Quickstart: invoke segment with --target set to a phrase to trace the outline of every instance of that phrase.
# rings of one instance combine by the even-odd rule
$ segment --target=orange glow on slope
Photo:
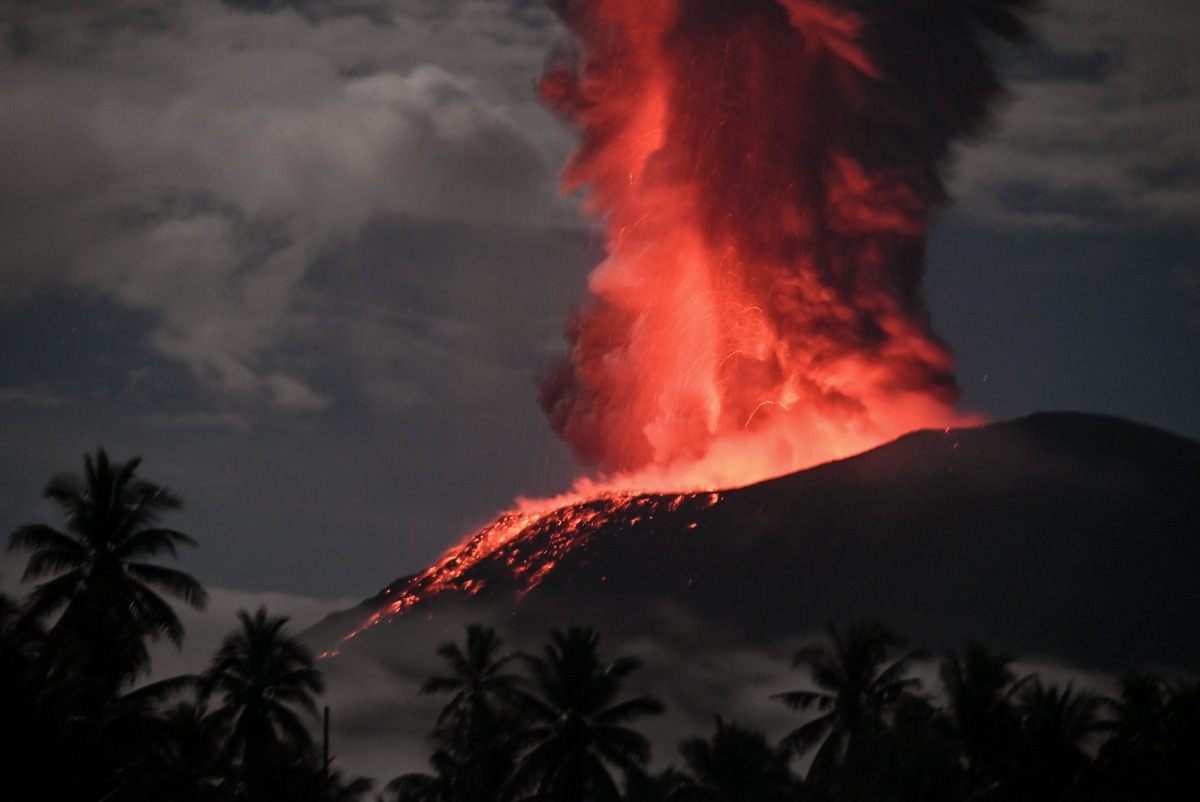
[[[929,216],[945,199],[940,173],[955,140],[976,132],[1000,89],[965,11],[940,4],[864,4],[835,0],[561,0],[553,3],[580,44],[578,59],[551,64],[540,83],[543,99],[578,127],[582,140],[563,177],[565,191],[586,190],[585,210],[605,232],[607,257],[589,276],[590,298],[565,326],[569,354],[542,382],[540,399],[553,427],[598,474],[559,498],[522,502],[413,579],[366,627],[443,591],[480,592],[472,566],[501,557],[528,592],[554,567],[563,549],[584,545],[591,524],[646,501],[645,491],[689,493],[741,486],[867,450],[915,429],[971,425],[981,420],[957,412],[951,353],[932,330],[920,289]]]
[[[667,496],[611,491],[565,503],[565,497],[538,502],[522,500],[521,508],[506,513],[450,550],[435,564],[411,579],[395,593],[393,598],[343,639],[343,643],[356,637],[362,632],[397,615],[401,615],[418,603],[444,593],[464,593],[475,596],[487,588],[488,581],[476,569],[485,559],[490,566],[503,565],[508,576],[520,583],[519,597],[533,589],[552,571],[566,551],[584,547],[598,524],[611,520],[620,512],[632,523],[644,518],[651,518],[662,509],[675,510],[687,495]],[[719,502],[719,493],[712,492],[703,500],[701,507],[711,506]],[[336,650],[322,654],[322,658],[338,654]]]

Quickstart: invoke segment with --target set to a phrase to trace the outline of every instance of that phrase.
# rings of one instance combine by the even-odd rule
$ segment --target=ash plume
[[[564,190],[587,189],[586,211],[607,227],[607,257],[589,277],[591,296],[565,327],[570,353],[541,383],[541,402],[554,427],[581,460],[611,473],[653,469],[715,481],[750,481],[862,450],[917,427],[968,423],[954,408],[957,397],[950,350],[933,331],[921,290],[930,215],[946,202],[944,175],[955,143],[983,132],[1002,90],[985,46],[988,35],[1017,41],[1027,35],[1024,0],[659,0],[581,0],[552,3],[579,43],[578,57],[551,62],[540,85],[545,101],[579,127],[582,142],[565,172]]]

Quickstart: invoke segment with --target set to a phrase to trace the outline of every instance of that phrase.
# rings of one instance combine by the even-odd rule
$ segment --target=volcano
[[[665,609],[702,625],[707,643],[765,644],[816,630],[828,622],[877,617],[920,645],[956,648],[972,638],[1023,655],[1052,656],[1100,670],[1146,664],[1197,667],[1200,653],[1200,443],[1118,418],[1078,413],[1039,413],[1023,419],[977,427],[918,431],[856,456],[737,489],[690,494],[611,494],[537,513],[511,513],[479,531],[425,572],[400,578],[355,609],[332,616],[309,633],[309,639],[332,652],[371,650],[413,628],[440,621],[483,620],[532,631],[581,621],[624,636],[654,635]]]

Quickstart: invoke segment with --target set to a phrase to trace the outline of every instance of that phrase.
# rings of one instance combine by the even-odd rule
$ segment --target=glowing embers
[[[554,427],[583,463],[599,466],[600,477],[578,482],[572,495],[508,512],[405,585],[366,627],[440,593],[487,594],[500,579],[518,583],[518,597],[543,582],[602,530],[654,513],[665,497],[642,495],[642,489],[692,493],[742,486],[864,451],[915,429],[968,425],[980,421],[957,412],[951,353],[932,330],[921,289],[929,212],[946,201],[943,173],[955,142],[980,131],[1001,89],[985,48],[975,41],[984,28],[1019,38],[1021,23],[980,12],[974,4],[862,3],[845,0],[584,0],[554,4],[580,43],[575,57],[546,70],[542,97],[579,127],[581,142],[563,178],[566,190],[587,189],[585,209],[606,231],[606,257],[588,279],[591,296],[565,326],[568,355],[543,381],[539,400]]]
[[[661,476],[643,487],[738,486],[856,453],[918,428],[967,423],[953,408],[956,397],[949,352],[932,331],[920,291],[928,211],[944,199],[938,172],[959,129],[909,131],[913,119],[925,120],[929,93],[897,94],[910,76],[889,74],[891,37],[921,26],[921,11],[828,0],[662,0],[591,0],[561,5],[564,20],[581,42],[578,60],[548,69],[542,96],[580,128],[581,144],[565,174],[566,189],[588,188],[587,210],[606,226],[607,257],[590,276],[591,297],[567,326],[568,358],[543,382],[541,400],[553,425],[583,460],[609,473]],[[956,95],[946,105],[978,106]]]
[[[603,529],[617,533],[640,523],[652,522],[659,513],[678,513],[685,504],[698,511],[717,504],[720,493],[654,495],[630,491],[610,491],[568,502],[561,498],[539,503],[526,500],[523,510],[507,512],[445,554],[442,559],[395,590],[388,590],[392,599],[342,640],[347,641],[369,628],[407,611],[421,602],[443,594],[479,595],[493,584],[515,583],[517,599],[529,593],[573,553],[581,560],[590,539]]]

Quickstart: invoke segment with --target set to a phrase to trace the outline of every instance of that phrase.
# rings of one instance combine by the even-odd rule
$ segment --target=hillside
[[[511,626],[537,628],[579,620],[628,635],[652,635],[664,625],[655,611],[672,610],[703,628],[697,636],[712,644],[769,643],[851,618],[880,617],[915,643],[952,647],[974,637],[1021,654],[1046,655],[1101,669],[1148,663],[1200,667],[1200,590],[1200,444],[1121,419],[1075,413],[1042,413],[1020,420],[969,429],[915,432],[864,454],[740,489],[690,496],[645,496],[619,506],[597,500],[562,513],[591,519],[571,548],[564,548],[553,515],[529,528],[507,546],[463,573],[475,595],[451,591],[423,600],[390,625],[372,628],[352,642],[354,650],[397,636],[396,625],[455,612],[455,617],[502,618]],[[414,581],[406,576],[358,608],[325,621],[308,636],[326,648]],[[541,569],[545,577],[527,594],[528,577]],[[514,578],[510,563],[527,564],[522,579]]]

